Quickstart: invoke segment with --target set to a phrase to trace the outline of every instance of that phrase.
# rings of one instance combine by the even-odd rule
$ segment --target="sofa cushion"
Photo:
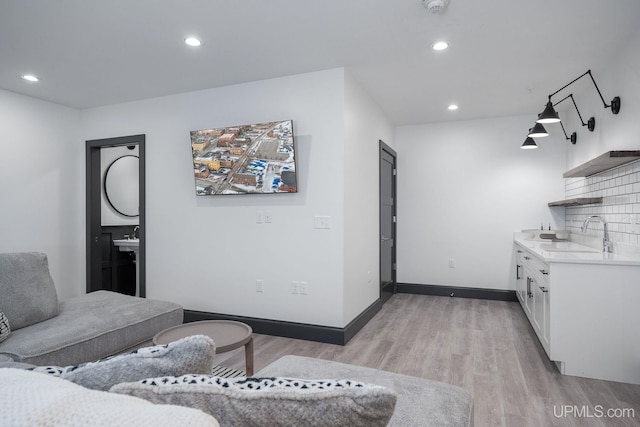
[[[308,380],[277,378],[224,378],[209,376],[186,375],[181,377],[165,377],[143,380],[139,382],[118,384],[111,388],[111,392],[129,394],[155,403],[174,404],[196,408],[214,416],[222,426],[288,426],[311,425],[317,427],[328,426],[386,426],[394,408],[396,396],[393,391],[384,387],[346,380]]]
[[[14,331],[33,324],[52,318],[58,314],[58,300],[54,284],[49,272],[47,257],[44,253],[8,253],[0,254],[0,311],[4,312],[9,320]]]
[[[6,340],[9,336],[11,332],[10,325],[7,318],[6,317],[2,311],[0,311],[0,342]]]
[[[215,356],[215,344],[210,337],[203,335],[190,336],[164,345],[141,348],[131,352],[114,356],[94,362],[85,363],[80,365],[63,367],[51,366],[33,367],[33,371],[60,377],[88,388],[107,391],[114,385],[121,382],[141,380],[146,378],[160,376],[178,376],[188,374],[207,374],[211,373]]]
[[[97,291],[60,302],[60,315],[19,330],[12,330],[10,339],[0,343],[0,353],[9,356],[16,361],[38,365],[56,365],[60,366],[73,365],[97,360],[147,343],[151,344],[151,338],[160,331],[182,323],[183,311],[181,306],[174,303],[130,296],[108,291]]]
[[[213,427],[220,426],[213,417],[195,409],[184,407],[165,405],[155,405],[150,402],[134,397],[87,389],[81,386],[62,379],[23,370],[7,368],[0,370],[0,426],[103,426],[107,427],[118,426],[157,427],[192,426]]]
[[[471,395],[468,391],[456,386],[440,382],[364,367],[313,358],[298,356],[284,356],[256,373],[257,376],[282,376],[304,378],[319,378],[332,376],[342,378],[349,378],[358,381],[385,386],[395,391],[398,395],[395,410],[389,422],[389,426],[469,427],[473,425],[473,400]]]

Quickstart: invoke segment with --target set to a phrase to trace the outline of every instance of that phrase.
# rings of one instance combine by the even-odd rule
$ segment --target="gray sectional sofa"
[[[128,414],[134,409],[145,414],[144,420],[153,420],[152,426],[189,424],[185,414],[184,422],[161,424],[166,414],[160,407],[168,404],[197,409],[214,417],[224,427],[248,425],[269,427],[303,425],[331,426],[452,427],[470,427],[474,425],[473,400],[469,392],[456,386],[380,370],[313,358],[296,356],[284,356],[257,372],[254,378],[220,378],[201,373],[211,371],[214,363],[215,344],[206,336],[193,336],[174,342],[161,349],[151,348],[71,369],[42,367],[39,372],[19,373],[20,369],[0,369],[0,402],[27,402],[22,409],[10,403],[6,411],[0,410],[0,425],[28,425],[17,421],[29,420],[31,424],[52,413],[81,425],[83,417],[90,416],[90,425],[134,425],[134,420],[102,419],[94,415],[115,399],[119,399],[118,404]],[[35,368],[31,365],[7,363],[3,367]],[[76,388],[71,397],[64,394],[72,383]],[[156,405],[140,407],[140,398]],[[78,394],[87,399],[82,406],[77,404]],[[203,340],[209,340],[209,348],[204,347]],[[52,374],[59,378],[46,378]],[[337,382],[346,387],[337,387]]]
[[[0,310],[9,320],[12,331],[0,344],[0,368],[32,368],[36,365],[57,365],[62,367],[94,361],[146,343],[159,331],[182,322],[182,308],[176,304],[133,297],[106,291],[98,291],[58,303],[54,285],[49,274],[46,255],[39,253],[0,254]],[[378,385],[392,390],[398,396],[388,426],[473,427],[473,398],[468,391],[449,384],[363,367],[307,357],[284,356],[254,374],[262,378],[343,379]],[[157,405],[144,405],[142,400],[103,391],[84,389],[61,378],[51,378],[35,372],[22,373],[14,369],[0,369],[0,401],[24,402],[24,405],[10,404],[7,411],[0,410],[0,425],[15,425],[17,420],[30,419],[41,408],[44,415],[50,412],[60,414],[61,392],[69,393],[66,408],[68,420],[82,424],[83,416],[97,426],[95,412],[115,399],[127,417],[127,424],[133,424],[133,416],[138,413],[145,415],[135,421],[135,425],[176,425],[176,421],[166,418],[169,412],[188,423],[191,417],[198,417],[199,425],[218,425],[214,419],[194,410],[188,411]],[[182,354],[168,348],[161,351],[149,349],[69,370],[66,374],[95,375],[104,380],[136,381],[149,375],[160,376],[202,373],[203,368],[192,366],[191,358],[200,359],[195,349],[187,348]],[[196,407],[184,393],[161,393],[159,403]],[[280,426],[282,413],[274,408],[261,425]],[[215,351],[208,349],[201,355],[213,365]],[[99,374],[106,369],[117,369],[122,362],[122,373]],[[133,363],[138,358],[149,369],[153,369],[153,375]],[[181,346],[189,345],[190,337],[182,340]],[[56,400],[51,399],[51,389],[56,389]],[[113,420],[105,419],[104,425],[115,425]],[[78,399],[85,399],[84,404],[78,404]]]
[[[0,312],[4,313],[11,329],[9,336],[0,343],[0,361],[11,361],[39,365],[73,365],[96,360],[133,348],[149,344],[155,333],[183,322],[183,308],[174,303],[134,297],[108,291],[98,291],[59,302],[53,281],[49,273],[47,257],[42,253],[0,253]]]

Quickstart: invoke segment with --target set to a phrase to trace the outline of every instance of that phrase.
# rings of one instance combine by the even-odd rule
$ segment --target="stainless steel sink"
[[[119,247],[119,250],[123,252],[136,252],[137,254],[139,247],[139,239],[116,239],[118,240],[113,240],[114,245]]]
[[[540,244],[540,249],[550,252],[568,252],[591,253],[598,253],[602,251],[583,245],[572,242],[552,242],[550,243],[544,243]]]

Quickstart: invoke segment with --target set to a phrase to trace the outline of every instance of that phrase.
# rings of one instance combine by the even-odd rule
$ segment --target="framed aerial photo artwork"
[[[233,126],[221,128],[196,130],[189,132],[192,151],[196,194],[203,195],[262,194],[285,193],[297,193],[295,152],[292,120]]]

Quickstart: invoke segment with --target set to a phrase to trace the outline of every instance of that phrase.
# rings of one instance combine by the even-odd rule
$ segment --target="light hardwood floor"
[[[254,360],[256,372],[281,356],[289,354],[313,357],[375,368],[449,383],[468,389],[474,395],[475,427],[618,426],[640,426],[640,386],[560,375],[554,364],[550,362],[518,303],[404,294],[397,294],[392,297],[375,317],[345,346],[254,334]],[[239,349],[216,357],[216,364],[244,370],[244,351]],[[604,418],[599,415],[610,410],[620,412],[621,418]]]

